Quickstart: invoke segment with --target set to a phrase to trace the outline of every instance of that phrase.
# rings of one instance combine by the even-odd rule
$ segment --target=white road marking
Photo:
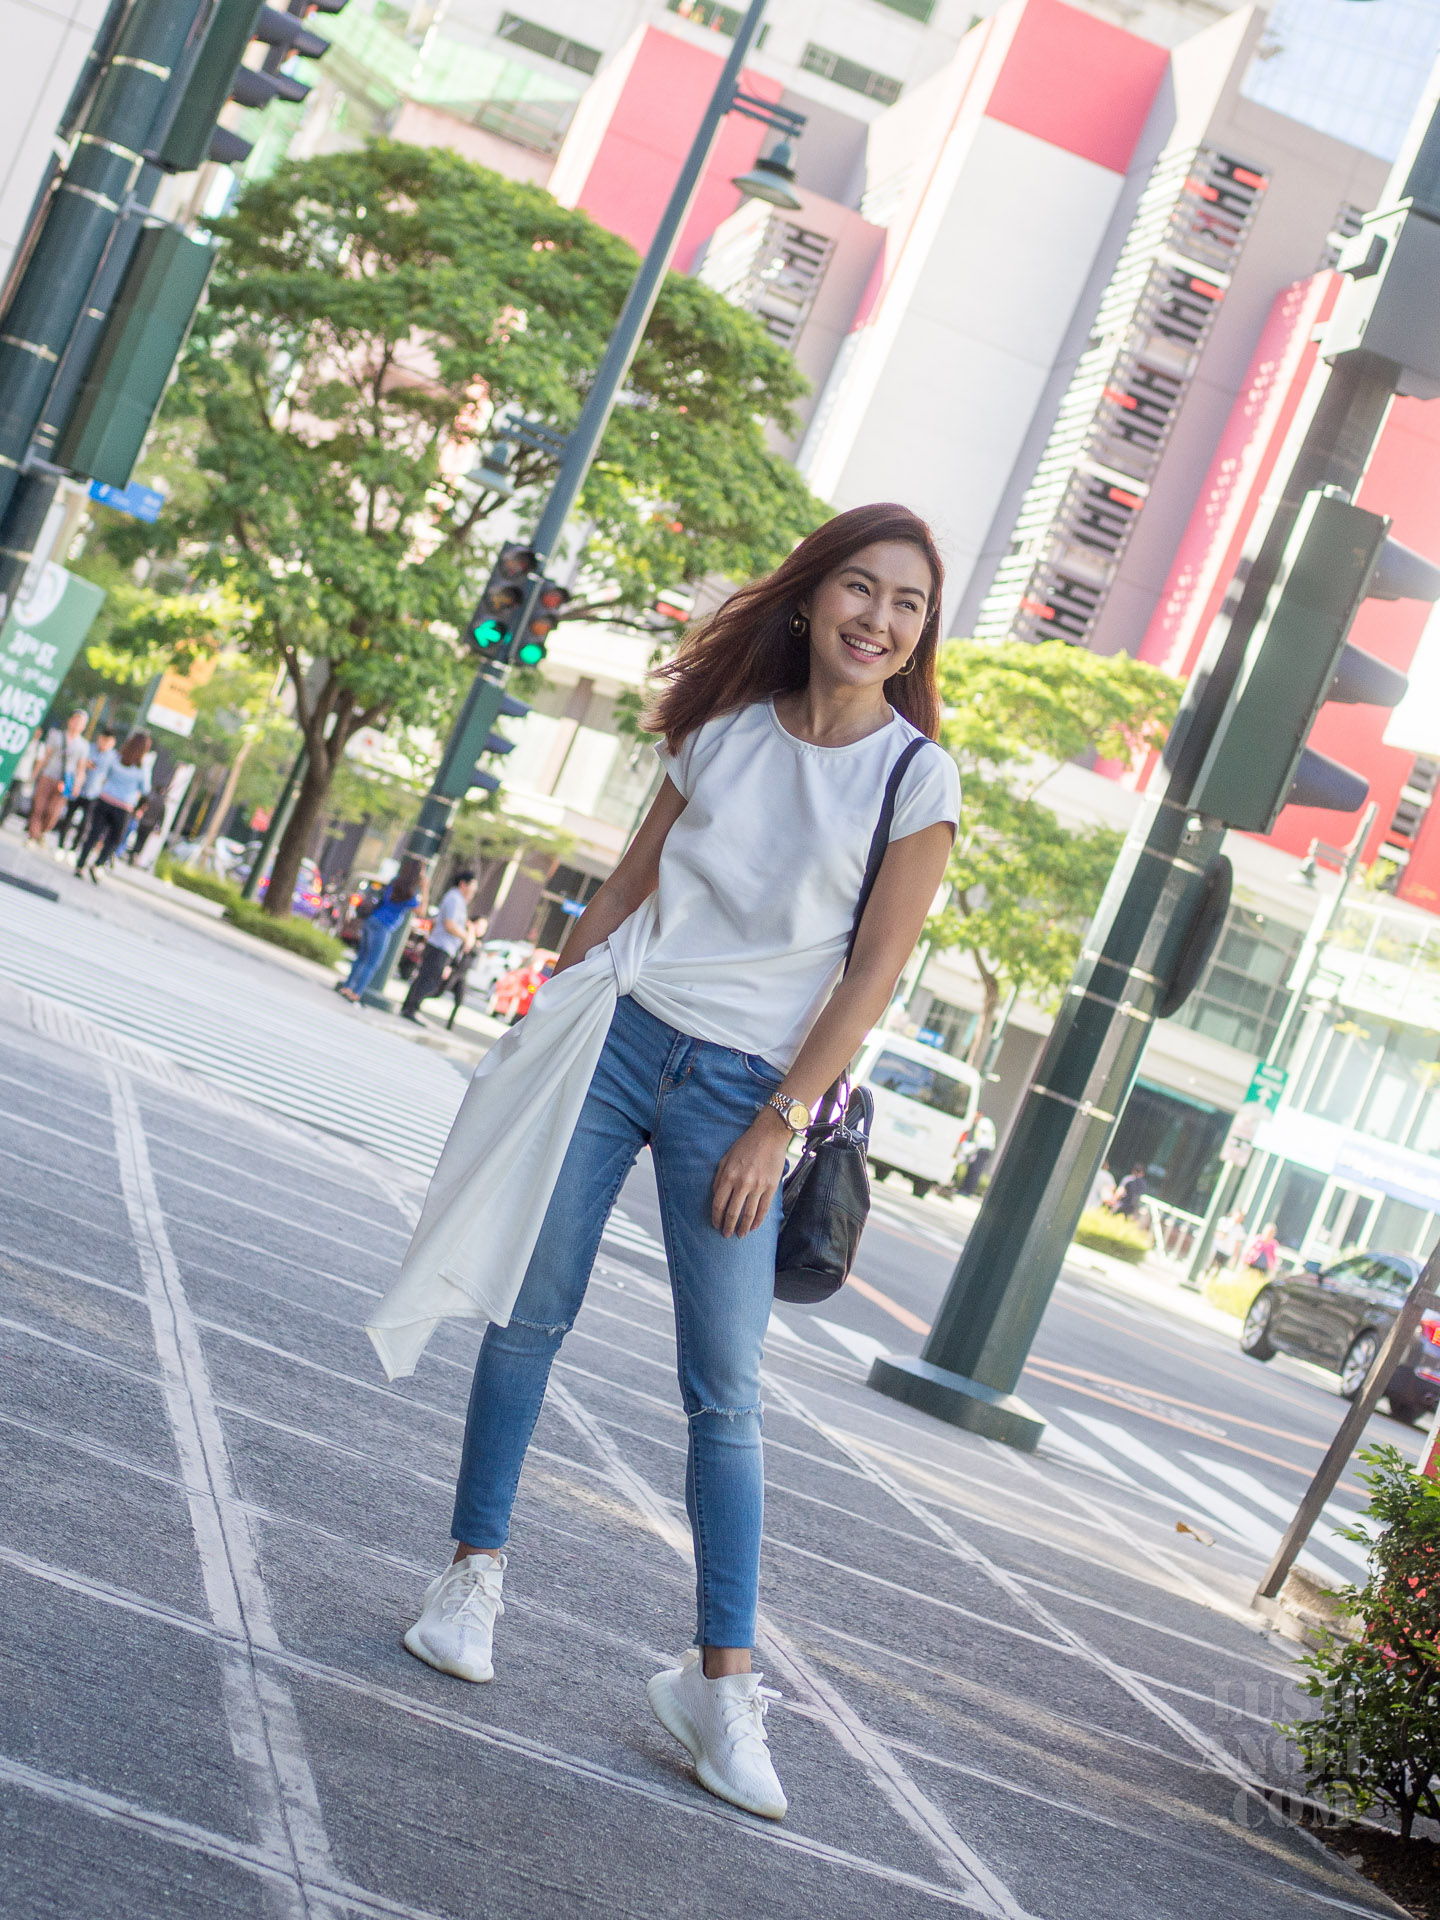
[[[1070,1408],[1065,1413],[1110,1449],[1183,1497],[1185,1501],[1244,1545],[1266,1556],[1273,1552],[1280,1535],[1245,1506],[1202,1481],[1119,1425]]]
[[[813,1313],[809,1318],[838,1344],[868,1368],[877,1358],[888,1357],[890,1350],[883,1343],[872,1337]]]
[[[1262,1509],[1289,1525],[1299,1502],[1287,1499],[1266,1486],[1250,1473],[1228,1462],[1213,1459],[1186,1450],[1185,1457],[1202,1470],[1221,1481]],[[1368,1572],[1368,1557],[1362,1549],[1336,1532],[1323,1518],[1312,1531],[1311,1543],[1322,1542],[1326,1551],[1339,1557],[1364,1573]]]
[[[262,1850],[282,1867],[287,1878],[276,1884],[288,1916],[316,1916],[334,1911],[317,1885],[334,1881],[329,1844],[294,1702],[284,1682],[254,1662],[253,1649],[280,1647],[248,1518],[238,1502],[230,1461],[199,1334],[172,1251],[133,1091],[122,1073],[106,1064],[122,1191],[145,1288],[162,1380],[162,1392],[180,1464],[210,1613],[217,1627],[237,1644],[235,1654],[222,1665],[222,1683],[227,1721]]]
[[[849,1752],[897,1814],[935,1852],[943,1868],[953,1876],[976,1911],[1008,1920],[1027,1920],[1024,1910],[998,1877],[962,1839],[936,1804],[917,1786],[880,1737],[873,1733],[839,1692],[799,1652],[773,1621],[758,1616],[756,1647],[776,1670],[825,1712],[826,1723],[839,1744]],[[608,1465],[614,1481],[660,1537],[687,1563],[694,1563],[689,1529],[682,1527],[650,1484],[629,1464],[599,1422],[552,1376],[548,1392],[559,1410]]]

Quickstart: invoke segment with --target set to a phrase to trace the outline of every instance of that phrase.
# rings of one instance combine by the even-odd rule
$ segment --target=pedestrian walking
[[[1245,1222],[1243,1210],[1237,1207],[1221,1218],[1214,1230],[1210,1271],[1215,1272],[1233,1265],[1244,1242]]]
[[[1121,1217],[1132,1218],[1138,1215],[1147,1191],[1146,1168],[1137,1162],[1126,1177],[1118,1183],[1106,1204],[1110,1210]]]
[[[1269,1278],[1277,1271],[1279,1263],[1278,1224],[1272,1221],[1265,1224],[1249,1246],[1245,1254],[1245,1267],[1263,1279]]]
[[[144,761],[151,748],[151,736],[143,730],[132,733],[118,751],[94,800],[91,817],[77,861],[76,876],[86,875],[98,885],[98,868],[109,863],[125,834],[135,810],[149,790],[150,780]]]
[[[426,881],[423,863],[412,856],[406,856],[367,914],[362,918],[360,943],[347,980],[336,988],[344,997],[358,1004],[381,964],[391,938],[408,914],[416,910],[424,912]]]
[[[42,845],[45,835],[55,827],[69,798],[80,789],[91,755],[91,747],[85,733],[89,715],[81,708],[71,713],[64,728],[53,727],[47,736],[37,769],[27,829],[28,838],[36,846]]]
[[[131,868],[141,863],[141,857],[151,836],[163,827],[174,770],[162,783],[153,784],[136,811],[134,818],[134,829],[126,849],[126,859]]]
[[[966,1169],[960,1192],[966,1195],[974,1195],[978,1190],[980,1180],[995,1150],[997,1135],[993,1120],[982,1114],[977,1117],[966,1152]]]
[[[95,800],[114,761],[116,738],[112,730],[101,728],[96,734],[92,744],[93,756],[85,772],[79,789],[69,800],[59,823],[57,846],[63,850],[68,842],[71,850],[78,850],[89,824]]]
[[[421,1002],[441,991],[452,963],[473,945],[474,936],[468,916],[468,902],[476,891],[477,877],[473,871],[466,869],[456,873],[443,896],[401,1010],[402,1017],[419,1024]]]
[[[771,576],[737,592],[662,665],[651,720],[666,778],[627,854],[587,905],[532,1009],[482,1059],[448,1139],[398,1281],[368,1326],[390,1377],[408,1374],[442,1316],[488,1320],[470,1397],[452,1528],[456,1555],[432,1583],[404,1645],[421,1660],[468,1681],[490,1680],[515,1488],[555,1354],[579,1310],[609,1210],[642,1146],[649,1144],[664,1201],[682,1404],[688,1417],[687,1503],[698,1576],[694,1645],[648,1685],[650,1709],[692,1756],[704,1787],[750,1812],[779,1819],[787,1805],[768,1750],[760,1676],[752,1671],[763,1498],[759,1366],[773,1299],[785,1155],[889,1003],[939,886],[960,812],[956,766],[933,742],[940,715],[936,672],[942,569],[929,528],[902,506],[853,508],[808,536]],[[858,905],[872,841],[883,844],[889,799],[888,845],[863,916]]]

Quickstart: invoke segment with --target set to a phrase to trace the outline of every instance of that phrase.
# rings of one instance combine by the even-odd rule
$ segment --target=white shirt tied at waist
[[[448,1317],[508,1321],[610,1027],[619,995],[629,994],[640,972],[656,921],[653,894],[604,944],[541,987],[528,1014],[493,1046],[477,1067],[438,1163],[399,1278],[365,1324],[389,1379],[410,1375],[441,1318]]]

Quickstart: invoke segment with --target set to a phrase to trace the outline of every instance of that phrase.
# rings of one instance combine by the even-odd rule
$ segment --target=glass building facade
[[[1440,0],[1277,0],[1268,13],[1267,31],[1241,91],[1258,103],[1386,159],[1395,159],[1440,48]]]

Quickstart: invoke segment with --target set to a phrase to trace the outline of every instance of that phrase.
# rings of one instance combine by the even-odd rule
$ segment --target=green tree
[[[1075,965],[1084,928],[1092,917],[1123,839],[1107,827],[1066,828],[1041,797],[1046,782],[1066,762],[1093,757],[1126,760],[1161,743],[1178,704],[1179,684],[1166,674],[1127,655],[1103,656],[1059,642],[998,644],[952,641],[942,651],[943,742],[957,762],[962,782],[962,822],[947,873],[950,901],[925,930],[935,946],[967,952],[980,976],[984,999],[969,1058],[978,1064],[988,1046],[1001,993],[1013,988],[1045,1005],[1053,1004]]]
[[[291,163],[246,188],[230,214],[215,223],[221,254],[162,423],[161,458],[186,460],[205,483],[177,498],[158,528],[111,532],[108,545],[123,560],[167,540],[199,582],[222,583],[239,609],[234,640],[288,674],[309,764],[267,895],[275,913],[285,911],[300,859],[348,741],[359,727],[396,721],[445,731],[470,668],[458,632],[500,537],[531,519],[555,466],[549,455],[520,449],[511,502],[466,481],[498,413],[512,406],[564,433],[574,422],[636,267],[629,245],[534,187],[505,179],[442,149],[378,142],[363,150]],[[788,431],[804,379],[756,321],[697,283],[674,275],[667,282],[577,510],[587,536],[576,611],[649,626],[657,590],[717,573],[743,578],[773,566],[824,514],[792,469],[765,447],[767,422]]]

